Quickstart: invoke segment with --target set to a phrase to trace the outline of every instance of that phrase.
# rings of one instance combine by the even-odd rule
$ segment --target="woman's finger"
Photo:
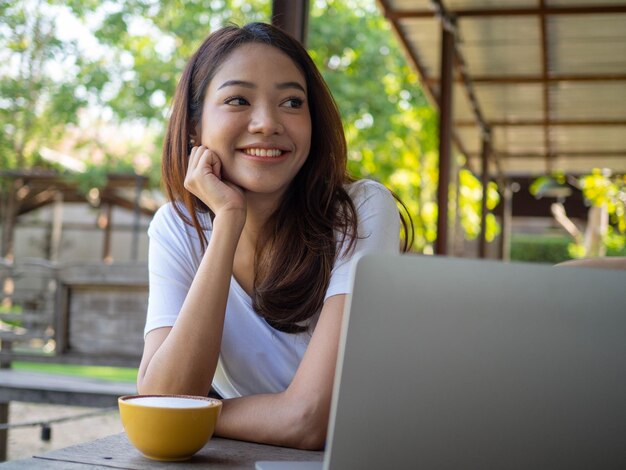
[[[221,161],[217,155],[216,153],[211,151],[210,153],[211,155],[211,163],[213,171],[213,172],[220,180],[222,179],[221,170]]]
[[[190,152],[188,164],[188,171],[194,169],[197,165],[198,158],[200,153],[200,147],[192,147],[191,151]]]
[[[217,154],[209,149],[205,148],[200,155],[198,163],[198,167],[205,171],[207,175],[208,174],[212,174],[216,176],[221,180],[221,162]]]

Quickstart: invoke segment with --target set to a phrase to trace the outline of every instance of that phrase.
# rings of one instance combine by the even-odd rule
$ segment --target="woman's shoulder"
[[[159,233],[163,235],[174,235],[187,234],[192,235],[196,233],[195,228],[190,224],[191,220],[190,212],[182,202],[178,201],[169,201],[160,207],[156,212],[150,224],[148,232],[151,236]],[[210,231],[211,227],[211,222],[209,214],[197,213],[198,220],[205,231]]]
[[[188,212],[183,204],[179,204],[175,202],[169,201],[157,209],[150,223],[150,230],[153,230],[168,227],[174,227],[182,224],[183,222],[176,210],[176,207],[183,210],[183,214],[188,216]]]
[[[389,189],[382,184],[376,181],[368,179],[360,179],[348,184],[345,189],[348,194],[357,208],[366,203],[386,203],[391,202],[395,204],[393,196]]]

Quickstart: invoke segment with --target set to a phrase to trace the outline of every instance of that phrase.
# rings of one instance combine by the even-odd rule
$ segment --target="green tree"
[[[48,4],[42,0],[14,3],[3,0],[0,4],[0,15],[2,19],[0,30],[0,168],[24,167],[35,163],[40,146],[48,142],[58,140],[63,133],[67,124],[76,122],[77,110],[86,103],[76,92],[79,83],[72,72],[76,70],[74,59],[77,55],[75,42],[61,42],[57,37],[53,18],[47,14]],[[59,66],[66,68],[70,73],[59,73]],[[57,64],[56,70],[50,64]]]
[[[63,139],[71,142],[73,155],[80,155],[87,164],[86,186],[101,180],[102,166],[108,170],[129,170],[138,167],[135,157],[139,152],[156,163],[159,156],[164,122],[178,77],[188,57],[210,31],[231,21],[239,23],[269,19],[269,1],[211,0],[184,2],[177,0],[140,0],[101,2],[94,0],[24,0],[16,2],[0,0],[0,167],[4,169],[43,165],[40,155],[42,147],[54,147]],[[127,129],[137,125],[151,130],[152,143],[140,142],[133,145],[119,145],[124,136],[118,135],[115,140],[103,137],[100,128],[110,124]],[[72,136],[81,119],[85,120],[81,135]],[[67,30],[74,28],[85,31],[74,38]],[[157,182],[157,165],[146,165],[151,167]],[[148,154],[139,148],[145,145],[149,147]]]
[[[606,225],[602,231],[602,238],[601,242],[604,248],[611,252],[623,252],[626,247],[626,175],[612,175],[607,170],[594,169],[591,174],[580,177],[578,181],[586,200],[591,205],[606,211],[608,218]],[[576,257],[589,256],[594,254],[587,251],[577,243],[570,247],[570,253]]]
[[[626,175],[612,175],[610,170],[596,168],[589,174],[576,178],[567,178],[564,174],[559,172],[537,178],[530,187],[530,192],[537,197],[555,189],[563,192],[561,197],[566,198],[570,191],[565,181],[581,190],[586,203],[589,207],[586,230],[582,230],[569,218],[561,202],[552,204],[552,211],[554,216],[573,240],[568,247],[569,254],[571,258],[593,257],[616,254],[622,254],[626,248]]]
[[[184,63],[209,32],[226,24],[270,20],[270,0],[198,0],[187,2],[180,0],[112,0],[104,3],[96,0],[23,0],[15,4],[0,0],[2,19],[0,35],[3,64],[23,63],[18,72],[9,67],[0,68],[2,75],[0,127],[0,160],[3,168],[37,164],[40,148],[70,142],[71,152],[87,163],[87,170],[81,177],[84,189],[98,185],[106,171],[120,169],[151,173],[158,183],[160,150],[164,127],[174,89]],[[349,169],[354,176],[377,179],[390,187],[405,202],[416,226],[416,250],[429,251],[436,237],[437,137],[437,113],[430,105],[374,0],[317,0],[311,3],[309,50],[330,86],[341,111],[349,146]],[[468,239],[476,236],[480,211],[480,182],[467,171],[460,175],[459,216]],[[145,140],[126,140],[120,131],[111,138],[103,129],[112,125],[131,134],[134,129],[150,129]],[[66,28],[88,28],[91,43],[76,37],[67,40]],[[496,232],[494,218],[487,220],[490,237]],[[53,73],[61,65],[63,73]]]
[[[319,0],[312,6],[309,41],[310,52],[328,83],[341,111],[349,147],[349,169],[355,176],[377,179],[392,189],[405,203],[415,223],[415,250],[431,252],[436,235],[437,208],[436,195],[438,180],[438,148],[437,113],[429,104],[416,75],[410,68],[391,31],[388,23],[380,14],[374,1],[344,0]],[[479,234],[482,189],[480,182],[468,170],[460,174],[459,219],[465,235],[470,240]],[[487,229],[488,240],[492,240],[498,230],[495,217],[489,215]],[[488,208],[492,209],[497,203],[496,186],[491,185]]]

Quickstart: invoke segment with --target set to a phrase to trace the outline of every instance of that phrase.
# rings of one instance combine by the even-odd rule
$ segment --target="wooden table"
[[[190,460],[183,462],[159,462],[145,458],[131,445],[125,434],[121,433],[97,440],[53,451],[27,459],[10,461],[0,464],[1,470],[18,469],[22,470],[33,469],[102,470],[114,468],[138,470],[151,469],[174,469],[178,470],[197,469],[254,469],[256,461],[263,460],[322,461],[323,451],[305,451],[218,438],[213,438]]]

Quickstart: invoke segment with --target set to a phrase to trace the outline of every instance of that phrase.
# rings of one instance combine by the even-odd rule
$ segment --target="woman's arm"
[[[215,218],[211,240],[201,262],[175,324],[173,328],[162,328],[151,331],[146,337],[144,351],[138,374],[138,392],[145,394],[149,393],[207,395],[209,391],[219,355],[226,303],[232,271],[232,267],[238,236],[236,225],[227,218],[221,219]]]
[[[204,201],[215,213],[210,240],[173,327],[155,329],[146,336],[144,351],[138,374],[138,389],[140,393],[180,393],[206,396],[209,391],[219,356],[228,291],[233,269],[234,256],[245,221],[245,199],[241,190],[220,180],[220,162],[216,155],[204,147],[193,148],[185,183],[185,187]]]
[[[216,434],[223,437],[305,449],[321,449],[325,443],[343,312],[346,295],[335,295],[326,300],[308,347],[289,387],[282,393],[255,395],[239,398],[224,400],[221,414],[216,427]]]

